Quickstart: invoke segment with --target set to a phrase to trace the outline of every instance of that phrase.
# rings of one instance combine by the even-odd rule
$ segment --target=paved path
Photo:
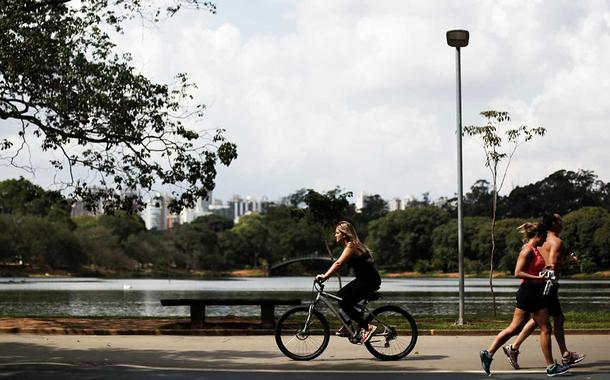
[[[94,368],[123,367],[167,371],[220,372],[224,371],[248,373],[281,372],[310,373],[355,372],[362,373],[369,372],[390,374],[447,372],[481,374],[478,351],[492,341],[492,336],[425,336],[420,338],[412,354],[400,361],[384,362],[374,359],[364,347],[348,343],[345,339],[332,337],[327,350],[317,359],[307,362],[295,362],[283,356],[279,351],[272,336],[103,336],[0,334],[0,370],[5,371],[16,368],[30,368],[37,366],[61,368]],[[587,353],[587,359],[572,371],[576,374],[596,375],[595,379],[610,378],[610,344],[608,336],[571,335],[567,337],[571,349]],[[537,336],[533,336],[522,346],[521,375],[529,373],[542,375],[543,363]],[[514,373],[501,352],[497,353],[492,369],[496,375]]]

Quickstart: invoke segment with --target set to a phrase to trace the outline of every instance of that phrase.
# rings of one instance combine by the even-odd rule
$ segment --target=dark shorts
[[[563,314],[559,300],[558,296],[559,284],[555,284],[551,289],[547,297],[547,308],[550,316],[562,316]]]
[[[544,284],[534,283],[522,283],[519,288],[516,295],[517,304],[517,308],[525,311],[530,313],[535,312],[542,309],[547,308],[547,299],[543,296],[543,292]]]

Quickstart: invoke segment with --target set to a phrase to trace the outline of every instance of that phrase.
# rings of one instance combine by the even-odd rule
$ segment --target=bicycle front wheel
[[[275,339],[279,348],[285,355],[294,360],[310,360],[315,358],[321,354],[326,348],[329,342],[330,333],[328,321],[321,313],[314,309],[310,311],[308,306],[300,306],[287,311],[278,321],[275,331]]]
[[[382,360],[397,360],[403,358],[411,352],[415,346],[418,336],[418,332],[416,323],[412,316],[405,310],[399,307],[391,305],[376,308],[368,319],[370,323],[376,326],[377,328],[370,340],[365,345],[369,352],[376,357]]]

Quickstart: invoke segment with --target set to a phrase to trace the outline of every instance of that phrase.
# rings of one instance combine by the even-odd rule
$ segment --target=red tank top
[[[526,265],[523,272],[533,275],[539,275],[539,272],[545,268],[546,264],[544,259],[537,247],[530,245],[534,253],[533,257]],[[542,283],[545,281],[542,279],[532,279],[528,278],[526,279],[522,279],[521,283]]]

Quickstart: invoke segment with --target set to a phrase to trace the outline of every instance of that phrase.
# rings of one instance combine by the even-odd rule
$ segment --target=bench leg
[[[274,306],[276,305],[270,304],[262,304],[261,307],[261,317],[263,326],[266,327],[274,328],[275,326],[275,319]]]
[[[205,321],[205,305],[191,305],[190,307],[191,321],[191,327],[194,328],[202,328]]]

